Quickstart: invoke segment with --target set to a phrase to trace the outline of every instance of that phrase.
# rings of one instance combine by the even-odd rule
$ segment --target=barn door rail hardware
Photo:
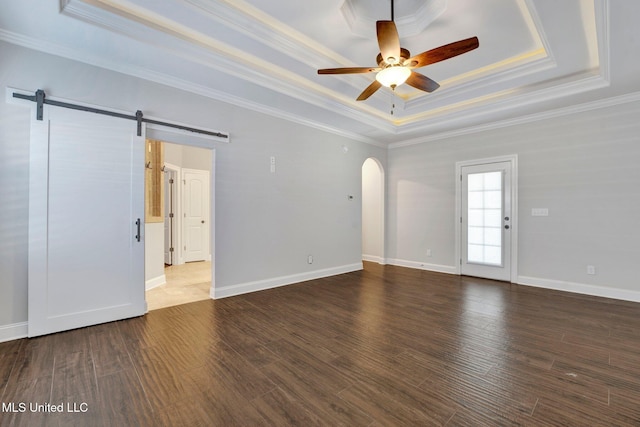
[[[137,123],[137,135],[142,136],[142,123],[146,123],[168,127],[216,137],[228,139],[229,135],[217,132],[171,123],[144,118],[142,111],[138,110],[134,115],[129,115],[82,105],[74,104],[48,99],[47,100],[45,92],[39,88],[34,95],[27,95],[20,93],[13,92],[14,98],[36,102],[36,119],[42,121],[44,114],[44,104],[65,108],[105,115],[113,117],[136,121]]]

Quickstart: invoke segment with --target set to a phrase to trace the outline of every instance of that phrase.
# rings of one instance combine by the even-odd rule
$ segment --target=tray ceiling
[[[390,18],[390,6],[387,0],[329,0],[302,4],[296,0],[64,0],[59,3],[44,0],[25,2],[4,2],[0,7],[0,23],[3,39],[169,85],[379,145],[417,140],[426,136],[566,106],[571,96],[594,92],[609,85],[609,2],[605,0],[484,0],[440,0],[436,1],[396,0],[396,21],[402,45],[414,54],[476,35],[481,47],[462,55],[418,70],[442,85],[431,95],[403,84],[394,93],[385,87],[363,103],[354,99],[375,79],[373,74],[329,76],[316,74],[318,68],[375,66],[378,49],[375,33],[375,20]]]

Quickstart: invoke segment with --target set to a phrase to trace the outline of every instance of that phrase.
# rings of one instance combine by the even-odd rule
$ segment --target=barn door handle
[[[135,237],[138,242],[142,241],[141,240],[141,222],[140,218],[138,218],[135,223],[137,227],[137,233]]]

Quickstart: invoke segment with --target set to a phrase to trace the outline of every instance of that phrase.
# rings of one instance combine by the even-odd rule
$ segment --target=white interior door
[[[45,106],[44,121],[32,121],[30,188],[29,239],[29,282],[28,333],[30,337],[141,315],[146,311],[145,299],[143,226],[144,218],[144,137],[136,137],[136,122],[57,107]]]
[[[461,171],[461,274],[507,281],[511,280],[511,222],[512,218],[511,175],[511,162],[499,162],[493,163],[464,166]]]
[[[210,196],[209,187],[209,172],[201,170],[183,169],[183,178],[184,190],[183,195],[184,201],[183,206],[184,228],[184,258],[185,262],[203,261],[209,259],[209,200]]]

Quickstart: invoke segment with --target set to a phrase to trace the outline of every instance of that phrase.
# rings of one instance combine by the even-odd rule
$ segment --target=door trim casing
[[[174,189],[175,190],[174,197],[174,223],[173,227],[174,239],[174,252],[173,265],[180,265],[184,263],[182,256],[181,246],[182,236],[181,230],[182,224],[182,218],[181,213],[182,205],[181,201],[182,193],[182,186],[180,184],[182,167],[166,162],[165,163],[165,169],[174,172],[176,181]]]
[[[518,183],[518,157],[516,154],[479,159],[469,160],[456,162],[455,175],[455,219],[455,266],[457,275],[461,275],[461,228],[462,204],[461,200],[462,194],[462,187],[461,176],[463,167],[502,162],[509,162],[511,165],[511,232],[508,234],[511,238],[511,263],[510,282],[517,283],[518,271]]]

